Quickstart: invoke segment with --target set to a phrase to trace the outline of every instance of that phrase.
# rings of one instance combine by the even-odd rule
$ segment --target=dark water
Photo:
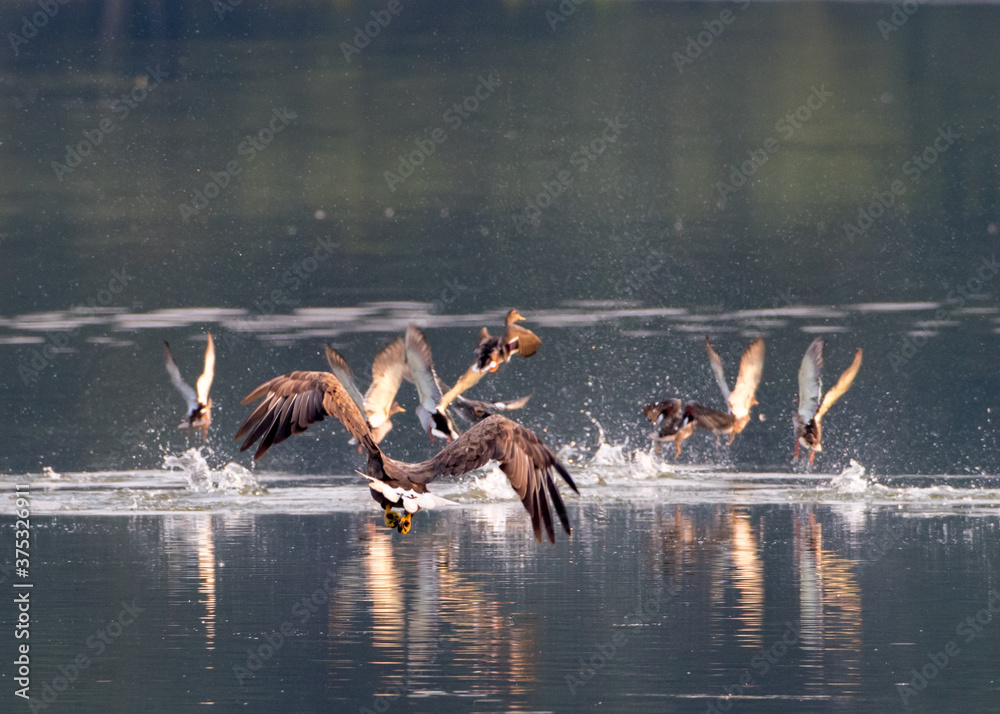
[[[338,3],[335,7],[240,3],[217,15],[211,3],[64,5],[23,44],[10,41],[39,6],[3,6],[0,86],[0,483],[10,496],[2,521],[5,588],[12,578],[14,484],[32,486],[32,701],[71,678],[47,711],[180,711],[211,705],[227,710],[354,711],[991,711],[996,700],[993,561],[1000,499],[996,434],[998,306],[1000,13],[994,5],[921,6],[908,16],[876,3],[581,3],[483,3],[424,6]],[[364,376],[374,351],[413,321],[425,327],[442,377],[451,382],[467,368],[478,330],[515,305],[545,341],[537,356],[512,363],[477,387],[477,398],[533,397],[518,418],[558,450],[583,488],[570,502],[574,539],[540,548],[504,482],[479,474],[435,489],[462,505],[418,516],[408,537],[389,534],[353,472],[361,464],[329,421],[277,448],[256,468],[230,439],[247,411],[238,401],[262,380],[296,369],[323,369],[322,343],[332,341]],[[676,462],[650,458],[640,404],[672,393],[722,406],[705,364],[703,335],[711,334],[731,373],[748,338],[763,335],[768,351],[756,419],[729,449],[699,434]],[[824,451],[811,475],[790,464],[796,368],[814,335],[827,335],[827,385],[862,346],[866,358],[854,386],[824,420]],[[213,430],[201,452],[176,427],[182,407],[162,368],[162,340],[169,340],[184,375],[195,379],[207,328],[219,345]],[[0,611],[3,711],[28,708],[13,695],[14,606]],[[431,449],[410,420],[401,420],[384,445],[395,458],[425,458]],[[374,14],[385,24],[358,53],[344,51]],[[130,623],[98,655],[95,637],[120,616]]]
[[[825,506],[681,506],[648,504],[573,507],[577,536],[552,548],[538,548],[513,507],[424,515],[407,538],[374,527],[368,515],[250,516],[237,513],[122,517],[41,518],[35,521],[32,646],[36,687],[53,683],[81,652],[91,663],[59,695],[51,711],[180,711],[213,704],[226,710],[271,711],[277,701],[295,711],[465,711],[896,711],[977,711],[995,710],[998,630],[989,606],[1000,612],[990,564],[998,556],[995,519],[956,514],[920,519],[889,509],[871,509],[856,522]],[[135,616],[102,650],[100,631],[120,616],[125,602]],[[914,669],[926,668],[930,681],[915,679]],[[945,667],[934,674],[934,657]]]

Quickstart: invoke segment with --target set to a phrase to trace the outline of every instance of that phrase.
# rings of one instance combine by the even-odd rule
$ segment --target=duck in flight
[[[655,425],[654,431],[649,434],[649,438],[656,442],[657,450],[663,442],[673,442],[676,447],[676,456],[680,456],[682,443],[693,434],[696,425],[694,414],[694,408],[700,406],[695,402],[689,402],[685,404],[678,398],[670,398],[643,406],[643,413],[649,421]]]
[[[326,345],[325,351],[327,360],[332,372],[349,391],[353,389],[352,398],[360,398],[376,444],[380,443],[393,427],[391,419],[395,415],[406,411],[395,400],[406,370],[404,346],[402,338],[398,338],[380,350],[374,359],[371,370],[372,381],[362,398],[357,389],[351,369],[342,355],[330,345]],[[357,442],[352,439],[352,444]]]
[[[196,383],[196,388],[192,388],[182,378],[178,367],[171,353],[169,343],[164,341],[164,356],[166,370],[173,385],[184,398],[187,406],[187,417],[177,428],[201,429],[203,442],[207,441],[207,434],[211,421],[211,412],[212,402],[209,395],[214,376],[215,364],[215,347],[211,332],[208,332],[203,371]]]
[[[504,332],[498,337],[493,337],[485,326],[481,330],[479,344],[474,353],[474,362],[459,379],[454,386],[443,395],[440,406],[445,408],[460,395],[480,381],[486,373],[495,371],[514,354],[527,358],[533,356],[543,342],[534,332],[515,323],[526,320],[517,309],[511,309],[506,315]]]
[[[820,399],[822,392],[822,376],[824,339],[817,337],[808,347],[802,360],[798,374],[799,389],[798,410],[792,415],[796,441],[793,459],[798,459],[801,446],[809,451],[809,466],[813,464],[817,452],[822,451],[822,418],[829,409],[850,387],[861,365],[862,359],[862,349],[858,348],[851,364],[842,374],[834,386]]]
[[[412,514],[445,502],[429,492],[427,485],[439,476],[458,476],[497,460],[528,513],[536,540],[540,541],[543,527],[550,542],[555,542],[552,513],[554,509],[565,533],[572,534],[567,513],[554,478],[557,474],[578,494],[578,488],[565,468],[533,432],[501,415],[489,416],[447,445],[434,457],[417,463],[398,462],[384,454],[374,440],[371,429],[362,411],[363,405],[340,381],[334,373],[298,371],[277,377],[259,386],[242,400],[244,404],[264,399],[241,425],[234,438],[245,438],[240,450],[246,450],[259,441],[254,458],[259,459],[272,446],[330,416],[340,421],[367,453],[367,476],[371,495],[384,509],[384,524],[405,534],[410,531]],[[399,508],[403,514],[394,513],[393,508]]]
[[[434,437],[451,439],[457,436],[451,413],[452,409],[472,424],[478,423],[487,417],[500,412],[520,409],[529,401],[530,395],[508,402],[492,402],[468,399],[458,394],[447,406],[441,406],[442,392],[448,391],[434,369],[432,352],[424,334],[415,325],[409,325],[405,336],[406,351],[406,370],[403,377],[414,382],[421,403],[416,410],[424,429]]]
[[[690,415],[697,427],[710,431],[718,438],[723,434],[730,434],[728,445],[732,444],[736,437],[749,423],[751,406],[758,404],[755,394],[760,382],[764,361],[764,341],[760,338],[754,339],[742,354],[738,376],[733,389],[730,393],[720,357],[706,335],[705,344],[713,374],[727,404],[727,412],[721,412],[694,402],[688,404]]]

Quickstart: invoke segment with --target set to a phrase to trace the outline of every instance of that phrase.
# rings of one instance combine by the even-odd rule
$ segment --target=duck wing
[[[164,357],[166,370],[173,385],[185,400],[189,414],[191,414],[199,408],[198,392],[184,381],[180,374],[179,369],[172,355],[169,347],[169,343],[164,341]]]
[[[349,366],[344,356],[331,346],[328,343],[325,347],[325,355],[331,370],[359,410],[364,411],[364,400],[354,378],[353,370]]]
[[[739,420],[748,417],[750,409],[756,403],[755,394],[761,379],[765,353],[764,342],[761,338],[755,338],[744,352],[741,358],[739,373],[733,390],[728,399],[730,413]]]
[[[818,423],[822,418],[829,409],[850,387],[862,363],[862,349],[858,348],[852,363],[842,374],[835,385],[826,393],[815,417]]]
[[[730,400],[730,392],[725,375],[721,359],[719,355],[714,349],[711,344],[708,335],[705,339],[706,349],[713,374],[723,396],[723,400],[728,404]]]
[[[803,357],[798,373],[799,394],[797,414],[801,424],[808,424],[815,416],[819,408],[822,391],[822,381],[821,374],[823,366],[823,354],[824,340],[818,336],[808,347]]]
[[[214,379],[215,369],[215,347],[213,338],[210,331],[207,334],[207,341],[204,359],[204,368],[196,383],[196,391],[198,400],[201,405],[207,405],[209,401],[209,394]]]

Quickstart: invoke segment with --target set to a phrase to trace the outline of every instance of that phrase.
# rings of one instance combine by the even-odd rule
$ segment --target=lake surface
[[[0,7],[0,28],[25,35],[0,53],[0,421],[2,588],[21,581],[14,571],[16,485],[31,490],[31,702],[43,711],[271,711],[277,703],[293,711],[996,711],[999,473],[996,427],[998,372],[1000,10],[992,5],[920,6],[907,16],[888,5],[853,3],[476,3],[426,8],[405,4],[224,3],[65,5],[43,25],[22,5]],[[515,417],[560,453],[582,490],[567,499],[574,536],[540,546],[505,480],[489,470],[434,485],[457,505],[417,515],[407,537],[387,530],[355,471],[363,464],[330,419],[252,462],[231,438],[249,411],[239,400],[264,380],[298,369],[324,369],[323,343],[337,346],[365,382],[374,352],[413,322],[424,327],[441,377],[450,383],[468,367],[481,325],[496,331],[515,305],[545,342],[536,357],[514,361],[475,387],[477,399],[533,398]],[[704,359],[708,333],[733,379],[745,343],[762,335],[768,351],[754,419],[730,448],[698,433],[677,457],[651,454],[641,405],[670,395],[723,406]],[[861,346],[865,359],[854,385],[824,419],[824,450],[811,470],[791,460],[797,365],[815,335],[827,337],[825,384],[831,385]],[[199,373],[206,329],[218,345],[212,429],[204,446],[177,428],[183,408],[162,367],[164,339],[190,382]],[[0,607],[1,710],[32,710],[15,696],[16,605]],[[394,458],[424,459],[434,451],[407,413],[382,445]]]

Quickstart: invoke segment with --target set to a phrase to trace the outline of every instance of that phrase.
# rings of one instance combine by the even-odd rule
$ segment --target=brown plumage
[[[576,492],[576,485],[566,470],[533,432],[499,415],[487,417],[430,459],[417,463],[407,463],[385,457],[373,439],[367,422],[356,404],[334,374],[321,372],[295,372],[272,379],[261,385],[243,400],[244,404],[260,399],[265,399],[244,422],[236,434],[235,439],[246,437],[240,449],[244,451],[260,440],[254,459],[259,458],[272,446],[328,416],[336,417],[366,450],[369,485],[373,498],[385,508],[387,525],[408,533],[411,514],[442,501],[429,494],[426,485],[441,475],[461,475],[496,459],[530,515],[536,540],[540,541],[542,527],[552,543],[555,538],[549,498],[566,533],[571,534],[568,516],[553,477],[556,473]],[[398,506],[406,512],[401,518],[391,510]]]
[[[655,425],[656,429],[647,436],[656,443],[657,447],[664,442],[674,442],[676,447],[676,456],[680,455],[682,442],[692,435],[695,427],[694,418],[690,407],[697,404],[689,401],[686,406],[679,398],[669,398],[659,402],[645,405],[643,409],[643,413],[649,421]]]
[[[487,372],[494,372],[514,355],[518,354],[525,358],[533,356],[538,350],[542,341],[534,332],[515,324],[526,319],[515,309],[511,309],[506,315],[504,333],[498,337],[492,337],[487,328],[483,327],[480,333],[480,341],[474,353],[474,362],[459,379],[452,388],[443,395],[439,406],[444,409],[458,396],[479,382]]]
[[[730,434],[729,445],[733,443],[735,436],[741,432],[749,422],[751,408],[758,403],[754,395],[760,383],[764,361],[764,341],[760,338],[753,339],[742,355],[738,377],[731,393],[728,387],[720,357],[706,336],[705,344],[713,374],[727,403],[728,414],[697,404],[693,413],[697,426],[715,433],[717,437],[723,434]]]
[[[168,341],[164,343],[164,354],[165,366],[172,383],[185,399],[187,410],[186,420],[177,426],[180,428],[201,429],[203,442],[207,441],[207,433],[211,423],[211,415],[212,401],[209,395],[214,378],[215,364],[215,347],[212,335],[208,331],[203,370],[196,383],[196,388],[192,388],[182,378],[178,367],[171,353]]]
[[[822,381],[821,374],[824,363],[823,354],[824,342],[822,338],[816,338],[809,346],[802,360],[798,374],[799,388],[799,408],[793,415],[793,423],[796,439],[793,459],[799,458],[800,445],[809,451],[809,465],[813,464],[817,452],[822,451],[822,419],[831,406],[850,388],[862,362],[862,350],[858,348],[852,363],[842,374],[835,385],[820,399],[822,392]]]

